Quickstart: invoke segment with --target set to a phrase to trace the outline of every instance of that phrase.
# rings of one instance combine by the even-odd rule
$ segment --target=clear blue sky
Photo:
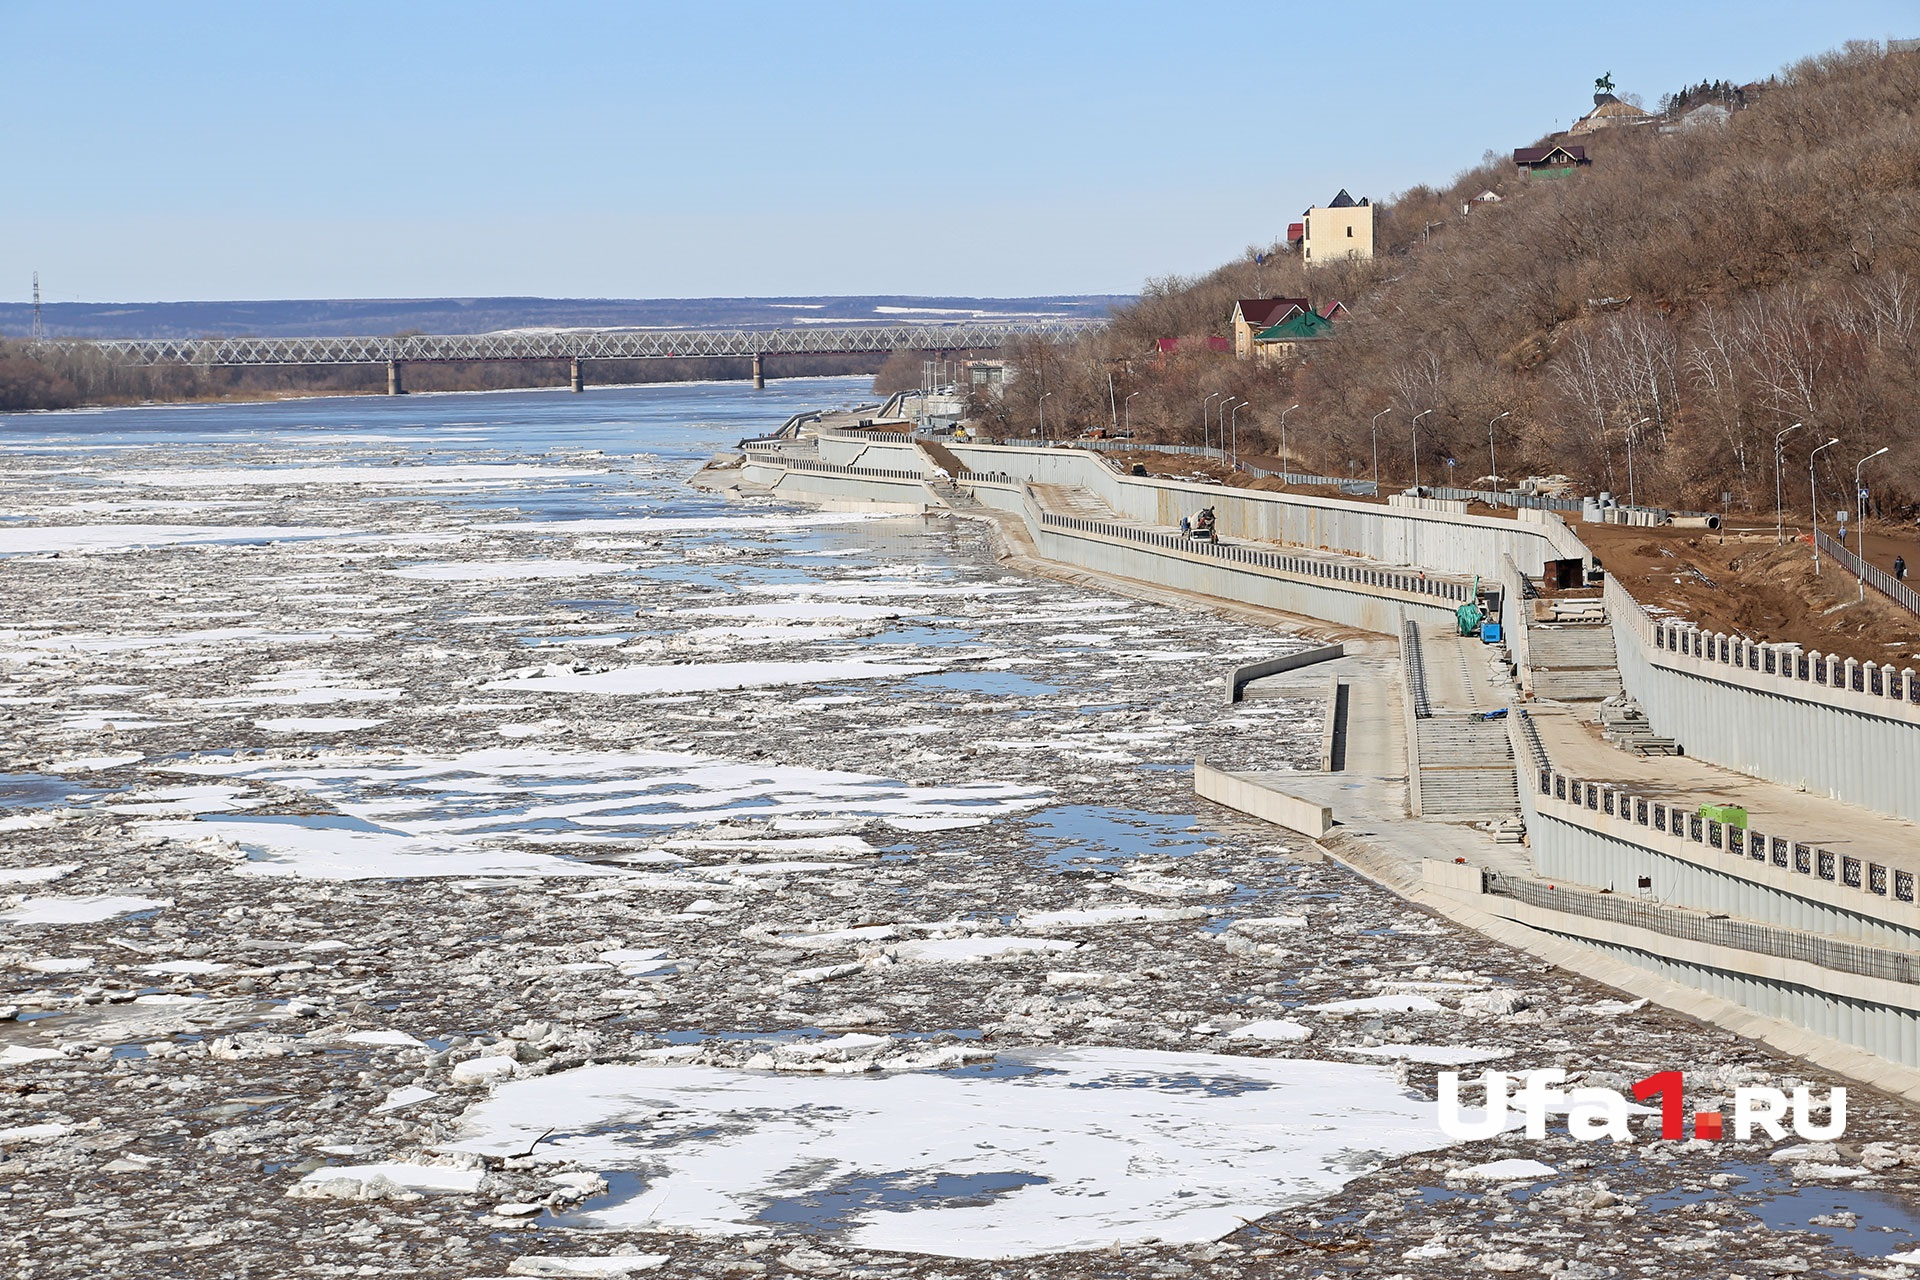
[[[1726,2],[1249,4],[915,3],[661,3],[607,0],[265,0],[177,4],[10,0],[1,2],[0,297],[24,300],[33,269],[56,301],[451,295],[642,296],[899,293],[995,295],[1134,291],[1148,275],[1202,270],[1282,233],[1287,220],[1343,187],[1378,199],[1564,126],[1590,103],[1591,80],[1604,71],[1648,101],[1699,78],[1755,79],[1849,39],[1920,35],[1920,5],[1872,0]]]

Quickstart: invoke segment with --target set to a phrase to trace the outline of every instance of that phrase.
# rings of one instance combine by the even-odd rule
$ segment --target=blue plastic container
[[[1502,638],[1501,625],[1497,622],[1488,621],[1482,624],[1480,631],[1480,637],[1485,644],[1499,644]]]

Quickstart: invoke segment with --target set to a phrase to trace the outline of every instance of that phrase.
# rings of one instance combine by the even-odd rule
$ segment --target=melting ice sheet
[[[465,1113],[458,1149],[486,1153],[523,1152],[551,1129],[541,1148],[599,1169],[637,1174],[638,1193],[571,1218],[579,1226],[740,1234],[802,1230],[835,1234],[857,1247],[971,1258],[1005,1258],[1097,1247],[1147,1234],[1182,1243],[1216,1239],[1275,1209],[1323,1197],[1390,1158],[1446,1146],[1431,1104],[1408,1094],[1380,1068],[1325,1062],[1106,1048],[1004,1052],[990,1075],[929,1071],[822,1077],[710,1067],[606,1065],[507,1083]]]
[[[173,766],[171,772],[302,790],[335,810],[327,815],[250,815],[149,823],[142,831],[184,840],[215,837],[246,851],[248,873],[338,880],[414,876],[611,874],[608,869],[555,857],[546,850],[569,841],[597,845],[621,839],[652,844],[710,823],[802,818],[885,822],[987,819],[1039,806],[1049,798],[1041,788],[994,782],[918,786],[869,775],[782,765],[748,764],[684,753],[543,751],[529,748],[497,748],[442,757],[342,752],[301,760],[210,759]]]

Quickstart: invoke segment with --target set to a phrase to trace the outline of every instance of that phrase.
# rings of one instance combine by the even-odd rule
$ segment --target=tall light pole
[[[1626,436],[1629,470],[1629,507],[1636,505],[1635,476],[1633,457],[1633,441],[1638,428],[1650,422],[1651,418],[1643,418],[1628,427]]]
[[[1211,401],[1226,393],[1211,393],[1202,402],[1203,414],[1203,450],[1207,445],[1209,438],[1209,428],[1208,407]]]
[[[1865,500],[1862,484],[1862,473],[1865,463],[1890,451],[1890,446],[1884,446],[1861,460],[1856,466],[1856,483],[1855,487],[1856,507],[1856,554],[1861,564],[1862,570],[1859,587],[1859,599],[1864,602],[1864,571],[1866,564],[1864,537]]]
[[[1373,472],[1375,487],[1375,496],[1380,497],[1380,481],[1378,443],[1378,420],[1391,411],[1391,405],[1373,417],[1372,427]]]
[[[1782,492],[1783,446],[1784,437],[1798,429],[1804,424],[1798,422],[1776,433],[1775,449],[1776,475],[1776,545],[1784,545],[1784,530]]]
[[[1417,491],[1420,487],[1418,455],[1418,423],[1421,418],[1430,414],[1434,411],[1430,409],[1414,415],[1411,425],[1412,435],[1414,478],[1414,487]]]
[[[1497,505],[1498,478],[1497,469],[1497,456],[1495,450],[1495,426],[1501,420],[1509,416],[1512,411],[1506,411],[1489,421],[1489,444],[1491,472],[1491,485],[1489,497],[1489,505]]]
[[[1131,436],[1130,419],[1130,401],[1141,393],[1137,391],[1124,398],[1123,405],[1123,419],[1125,426],[1125,431]]]
[[[1230,465],[1237,469],[1237,416],[1238,408],[1250,406],[1250,402],[1242,400],[1234,404],[1230,421],[1231,429],[1229,452],[1230,458]]]
[[[1287,471],[1286,415],[1301,406],[1297,403],[1282,411],[1280,418],[1280,431],[1281,443],[1280,450],[1281,470],[1283,474]]]
[[[1223,399],[1217,407],[1216,424],[1220,427],[1221,433],[1218,447],[1223,454],[1226,450],[1227,442],[1228,410],[1229,406],[1239,403],[1239,397],[1230,395]]]
[[[1044,422],[1044,400],[1051,397],[1054,393],[1047,392],[1040,395],[1037,403],[1039,418],[1039,435],[1040,439],[1043,444],[1047,441]]]
[[[1836,437],[1816,448],[1809,454],[1810,509],[1812,517],[1814,560],[1817,575],[1820,571],[1820,558],[1818,540],[1819,532],[1818,525],[1817,486],[1815,478],[1815,460],[1819,452],[1838,444],[1840,440]]]

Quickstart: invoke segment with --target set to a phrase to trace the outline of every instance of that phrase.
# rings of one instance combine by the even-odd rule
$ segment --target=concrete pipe
[[[1697,528],[1704,528],[1710,530],[1718,530],[1721,526],[1721,517],[1709,514],[1689,516],[1675,516],[1670,522],[1674,527]]]

